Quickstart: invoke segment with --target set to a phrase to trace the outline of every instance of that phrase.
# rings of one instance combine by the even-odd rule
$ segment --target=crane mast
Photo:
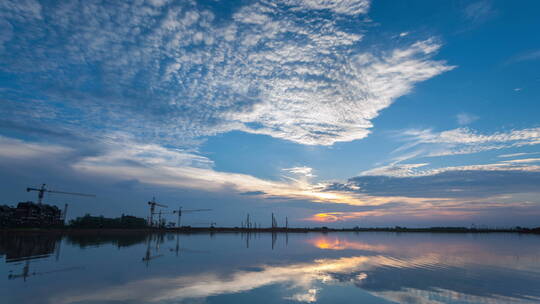
[[[155,210],[156,206],[160,207],[167,208],[168,206],[161,204],[160,204],[155,201],[155,197],[154,198],[153,196],[152,201],[147,202],[150,207],[150,214],[149,218],[148,223],[150,226],[154,226],[153,219],[153,215],[155,214]],[[160,219],[161,221],[161,217],[160,215]]]

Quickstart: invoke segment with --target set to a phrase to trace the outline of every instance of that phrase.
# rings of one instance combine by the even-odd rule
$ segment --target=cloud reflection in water
[[[517,258],[511,252],[491,250],[491,244],[477,244],[468,240],[450,239],[443,242],[421,237],[408,237],[408,243],[399,237],[378,239],[357,240],[361,237],[334,234],[322,236],[309,237],[304,241],[311,246],[310,252],[314,251],[328,257],[311,259],[307,262],[294,262],[277,265],[253,265],[249,268],[220,271],[206,270],[196,274],[176,276],[165,276],[136,280],[90,292],[71,291],[54,297],[51,302],[68,304],[68,303],[113,301],[134,303],[145,302],[155,303],[184,302],[188,300],[250,292],[265,286],[280,286],[286,294],[281,299],[303,302],[316,302],[329,286],[344,288],[343,293],[350,293],[353,298],[361,291],[382,300],[404,303],[530,303],[540,301],[540,290],[531,289],[529,284],[540,279],[537,255],[524,253]],[[343,253],[339,258],[334,255]]]

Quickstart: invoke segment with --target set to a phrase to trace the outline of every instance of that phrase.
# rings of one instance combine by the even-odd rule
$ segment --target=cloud
[[[265,195],[266,193],[262,191],[249,191],[240,193],[242,195],[252,196]]]
[[[532,51],[525,52],[512,57],[506,62],[507,64],[516,63],[527,61],[531,61],[540,59],[540,50],[530,50]]]
[[[285,299],[292,300],[298,302],[312,303],[317,301],[317,295],[318,289],[312,288],[308,290],[304,293],[299,293],[295,294],[290,297],[286,297]]]
[[[405,151],[414,148],[419,149],[421,155],[430,157],[451,155],[476,153],[484,151],[527,146],[540,144],[540,128],[533,128],[492,133],[493,134],[481,134],[469,128],[458,128],[434,133],[431,129],[417,130],[407,130],[400,133],[401,139],[407,143],[395,151]],[[420,156],[417,152],[414,157]]]
[[[107,301],[137,301],[141,300],[149,302],[170,301],[180,301],[195,298],[203,298],[225,294],[242,292],[265,286],[277,284],[287,284],[290,289],[300,289],[304,291],[302,295],[295,293],[291,298],[309,302],[317,297],[313,285],[318,282],[322,282],[332,279],[332,275],[348,272],[358,268],[374,267],[377,262],[383,263],[391,260],[383,257],[369,257],[359,256],[334,259],[320,259],[308,262],[285,265],[258,265],[259,271],[234,271],[226,276],[211,272],[192,275],[169,277],[159,277],[152,279],[136,280],[123,284],[110,286],[102,289],[98,292],[90,293],[86,291],[70,291],[52,298],[51,302],[67,304],[68,303],[96,301],[100,302]],[[400,263],[394,260],[394,264]]]
[[[517,164],[526,163],[535,163],[540,162],[540,158],[529,158],[525,159],[521,159],[505,160],[501,162],[503,163]]]
[[[0,5],[0,16],[7,17],[19,21],[26,21],[34,19],[42,19],[42,7],[39,2],[32,0],[23,0],[19,1],[3,1]]]
[[[238,264],[232,258],[225,268],[208,266],[194,269],[187,267],[182,275],[172,274],[147,277],[128,277],[123,281],[98,285],[91,291],[86,288],[69,288],[56,293],[49,293],[46,300],[51,303],[120,302],[138,303],[147,302],[203,302],[210,297],[251,291],[265,286],[282,285],[278,294],[287,299],[309,302],[316,301],[320,290],[344,287],[348,288],[355,287],[388,301],[400,303],[428,303],[451,302],[459,298],[461,303],[527,303],[534,299],[527,283],[536,280],[537,272],[532,271],[537,265],[536,242],[528,242],[515,238],[504,239],[508,250],[500,250],[500,243],[487,238],[476,238],[430,237],[420,238],[408,235],[397,237],[363,235],[361,239],[334,235],[320,235],[305,238],[312,257],[306,261],[281,261],[273,264],[269,263],[251,262],[249,255]],[[472,280],[491,280],[497,284],[486,284],[477,288],[470,288]],[[463,276],[465,270],[479,275]],[[507,288],[501,289],[499,284],[508,284]],[[519,253],[519,263],[514,262]],[[506,267],[493,267],[502,264]],[[454,280],[460,276],[463,280]],[[441,267],[446,271],[441,274]]]
[[[307,178],[288,178],[284,176],[282,180],[267,180],[244,174],[216,171],[211,161],[190,151],[181,151],[151,144],[142,144],[125,137],[111,135],[111,141],[98,143],[99,148],[91,153],[61,146],[50,148],[45,144],[27,143],[17,140],[0,141],[10,145],[15,152],[0,156],[0,161],[3,166],[19,161],[14,165],[20,170],[19,162],[30,163],[53,159],[60,168],[54,168],[55,174],[64,174],[66,170],[75,174],[81,179],[88,177],[94,180],[105,180],[112,185],[126,187],[145,185],[157,186],[162,189],[191,190],[202,191],[206,193],[229,193],[266,199],[267,203],[289,202],[286,206],[292,207],[295,202],[301,202],[300,206],[305,207],[311,205],[319,211],[329,208],[350,212],[358,216],[362,214],[376,214],[381,215],[393,213],[404,206],[410,206],[414,209],[425,205],[427,199],[423,197],[375,196],[357,191],[359,188],[352,183],[346,185],[321,183],[312,184]],[[345,208],[338,208],[336,204],[341,205]],[[304,168],[302,172],[310,172]]]
[[[467,125],[477,120],[479,117],[475,115],[467,113],[461,113],[456,116],[457,121],[459,125]]]
[[[387,196],[453,198],[487,198],[502,194],[536,192],[540,191],[537,186],[540,181],[540,166],[528,167],[528,170],[519,170],[509,164],[506,166],[483,166],[451,167],[421,172],[415,174],[398,176],[386,175],[368,175],[360,176],[349,179],[348,184],[354,185],[356,190],[350,190],[374,196]]]
[[[409,176],[417,174],[417,168],[425,167],[430,164],[426,163],[406,164],[397,163],[379,167],[362,172],[362,175],[371,176],[376,176],[380,175],[389,176],[395,176],[399,177],[404,176]]]
[[[509,167],[470,166],[454,167],[422,171],[409,176],[367,175],[350,178],[346,183],[333,182],[325,185],[329,191],[344,193],[349,192],[364,200],[372,208],[347,211],[327,211],[314,213],[304,220],[321,223],[332,223],[345,222],[369,226],[410,225],[437,226],[443,223],[454,225],[467,225],[471,222],[479,222],[509,225],[534,225],[534,217],[540,215],[540,205],[538,199],[539,190],[537,186],[540,181],[540,166],[529,166],[524,170],[515,169],[514,164],[505,164]]]
[[[194,139],[234,130],[266,135],[308,145],[325,145],[364,138],[369,134],[373,119],[397,98],[410,92],[416,83],[424,81],[453,68],[444,62],[432,59],[442,44],[432,38],[393,49],[383,49],[364,44],[362,39],[367,28],[361,20],[355,18],[356,26],[350,26],[351,16],[366,15],[370,2],[365,0],[332,1],[320,0],[284,0],[272,2],[259,1],[236,8],[230,15],[216,14],[213,8],[193,1],[170,2],[158,1],[141,1],[129,4],[63,1],[53,7],[32,2],[4,1],[0,22],[12,25],[11,33],[0,39],[4,55],[0,61],[3,72],[13,75],[3,99],[4,106],[0,113],[20,124],[32,125],[38,123],[61,128],[75,128],[90,134],[107,133],[110,129],[126,132],[145,141],[182,147],[198,143]],[[29,94],[18,91],[23,86]]]
[[[497,15],[497,12],[492,5],[491,1],[487,0],[483,0],[470,3],[463,9],[463,14],[466,19],[473,23],[482,23],[492,18]]]
[[[187,151],[169,148],[154,144],[147,144],[138,142],[122,134],[111,134],[106,141],[102,139],[91,144],[100,148],[87,151],[79,146],[72,147],[34,142],[29,142],[0,136],[0,162],[7,164],[25,162],[44,160],[53,160],[64,168],[53,171],[67,170],[75,172],[80,176],[90,176],[96,179],[105,178],[115,184],[135,181],[143,184],[180,189],[190,189],[217,193],[227,190],[241,195],[256,196],[269,199],[275,198],[279,201],[287,201],[302,200],[309,202],[354,205],[365,205],[364,201],[348,194],[323,190],[320,184],[311,184],[306,177],[296,179],[284,176],[282,180],[268,180],[245,174],[217,171],[213,169],[213,162],[205,157],[199,155],[194,151]],[[310,172],[303,167],[302,172]]]
[[[308,178],[316,177],[317,176],[313,174],[313,169],[309,167],[304,167],[297,167],[281,169],[284,171],[300,176]]]
[[[326,10],[332,11],[336,13],[348,15],[353,15],[366,14],[370,6],[371,1],[367,0],[363,0],[359,1],[355,0],[344,0],[340,1],[332,0],[288,0],[284,2],[288,5],[291,5],[300,9]]]
[[[529,153],[520,153],[502,154],[497,157],[504,158],[508,158],[522,156],[528,155],[532,155],[539,154],[540,152],[533,152]]]
[[[318,80],[306,82],[291,81],[290,79],[275,81],[279,88],[275,93],[268,96],[250,112],[236,116],[237,120],[245,123],[244,131],[259,134],[264,134],[310,145],[330,145],[339,141],[349,141],[366,137],[372,125],[371,120],[378,116],[379,111],[391,105],[396,98],[410,92],[414,83],[428,79],[452,68],[441,62],[426,60],[441,46],[432,40],[426,40],[414,44],[407,48],[395,50],[379,57],[369,53],[364,53],[353,56],[344,66],[340,67],[323,77],[323,81]],[[249,123],[259,123],[255,128],[249,127]],[[318,70],[317,75],[325,75],[324,70]],[[314,63],[318,59],[308,60]]]
[[[15,159],[23,160],[30,158],[39,158],[45,155],[49,155],[58,156],[73,153],[73,149],[57,145],[51,144],[46,144],[28,143],[17,139],[0,136],[0,158]]]

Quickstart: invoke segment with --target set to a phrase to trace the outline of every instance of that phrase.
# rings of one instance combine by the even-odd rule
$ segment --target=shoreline
[[[171,228],[75,228],[63,227],[61,228],[0,228],[0,233],[41,233],[64,234],[81,234],[112,233],[116,234],[123,233],[177,233],[181,234],[204,233],[308,233],[312,232],[321,233],[350,232],[354,232],[358,233],[365,232],[383,232],[406,233],[461,233],[465,234],[470,233],[474,234],[481,233],[507,233],[530,234],[540,234],[540,228],[501,229],[450,227],[412,228],[398,227],[400,228],[356,228],[349,229],[321,228],[255,228],[221,227],[193,227]]]

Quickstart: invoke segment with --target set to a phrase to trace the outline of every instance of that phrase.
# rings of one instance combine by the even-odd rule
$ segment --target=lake
[[[469,234],[364,232],[358,233],[338,232],[326,233],[252,234],[230,233],[202,234],[148,234],[131,232],[117,233],[94,233],[88,232],[65,235],[48,233],[0,234],[0,303],[116,303],[388,303],[540,303],[540,236],[513,234]]]

